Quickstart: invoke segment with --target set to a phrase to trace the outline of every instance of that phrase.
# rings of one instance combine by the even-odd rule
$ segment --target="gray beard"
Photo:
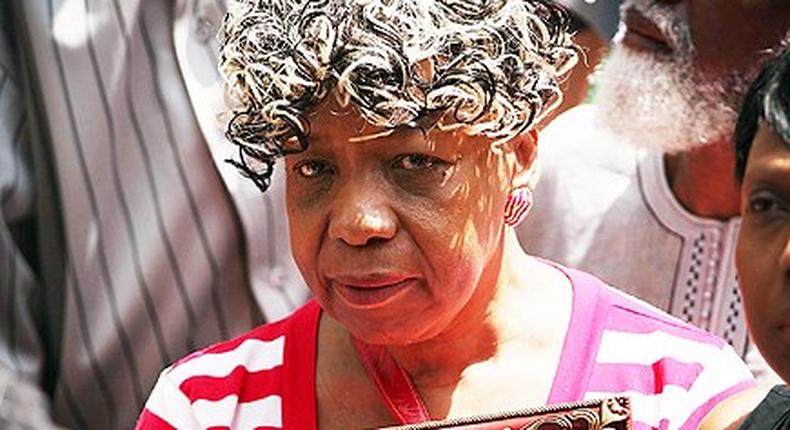
[[[701,79],[693,68],[690,58],[665,58],[634,51],[622,46],[614,48],[603,67],[596,75],[597,89],[595,99],[600,122],[618,136],[631,145],[649,150],[673,153],[688,151],[712,143],[730,141],[737,118],[738,103],[748,84],[744,76],[725,76],[717,80]]]

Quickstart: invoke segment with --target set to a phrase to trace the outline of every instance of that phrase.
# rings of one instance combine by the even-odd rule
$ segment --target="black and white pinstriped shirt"
[[[0,374],[0,412],[0,428],[22,417],[36,427],[35,408],[2,408],[16,401],[30,403],[16,377],[40,380],[43,391],[52,397],[53,416],[58,423],[72,428],[105,429],[130,428],[161,368],[195,348],[243,332],[259,322],[283,315],[305,299],[305,290],[290,256],[280,180],[263,196],[222,161],[234,150],[223,142],[215,120],[219,105],[215,34],[225,8],[222,0],[12,0],[0,3],[0,18],[7,41],[0,45],[0,281]]]

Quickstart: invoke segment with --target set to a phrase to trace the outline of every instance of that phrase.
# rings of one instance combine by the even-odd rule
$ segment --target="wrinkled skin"
[[[310,145],[304,153],[286,156],[287,180],[287,203],[294,257],[307,283],[324,310],[357,337],[370,343],[393,345],[407,345],[423,341],[471,323],[460,315],[482,315],[495,291],[503,244],[503,208],[514,177],[531,153],[516,155],[507,143],[501,150],[492,150],[490,140],[468,136],[460,130],[446,131],[433,130],[426,134],[418,129],[402,128],[387,136],[356,142],[355,138],[383,131],[370,126],[351,108],[340,108],[332,101],[319,107],[311,118]]]

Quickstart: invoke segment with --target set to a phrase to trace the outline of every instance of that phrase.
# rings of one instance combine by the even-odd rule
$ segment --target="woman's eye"
[[[435,157],[428,156],[423,154],[407,154],[399,157],[394,161],[394,167],[409,171],[416,171],[430,169],[445,164],[443,161]]]
[[[457,162],[450,162],[433,156],[417,153],[401,154],[391,161],[390,168],[391,176],[401,188],[413,193],[424,194],[441,189],[453,175]]]
[[[303,177],[308,178],[314,178],[324,174],[331,173],[332,168],[330,164],[324,161],[316,160],[308,160],[302,162],[298,164],[294,167],[294,171]]]
[[[784,210],[786,209],[779,200],[772,195],[767,193],[759,193],[751,198],[748,203],[748,210],[755,214],[773,213]]]

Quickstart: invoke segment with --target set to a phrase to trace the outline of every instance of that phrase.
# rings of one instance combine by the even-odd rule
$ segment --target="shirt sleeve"
[[[36,428],[45,428],[43,421],[49,421],[48,398],[37,384],[41,377],[43,357],[42,342],[36,326],[40,316],[40,287],[27,256],[32,255],[28,250],[35,242],[32,235],[34,196],[30,160],[30,143],[27,131],[28,125],[24,100],[16,73],[14,54],[10,40],[10,16],[8,5],[4,3],[0,7],[0,373],[3,386],[0,390],[0,427],[4,428],[36,421]]]
[[[137,422],[135,430],[165,430],[176,429],[183,430],[203,428],[196,419],[190,400],[168,376],[169,368],[162,372]]]
[[[750,371],[741,359],[729,345],[725,344],[718,353],[705,360],[705,368],[690,388],[687,394],[687,403],[696,407],[693,411],[678,428],[682,430],[692,430],[696,429],[708,413],[712,411],[716,405],[733,395],[755,386],[756,384]]]

